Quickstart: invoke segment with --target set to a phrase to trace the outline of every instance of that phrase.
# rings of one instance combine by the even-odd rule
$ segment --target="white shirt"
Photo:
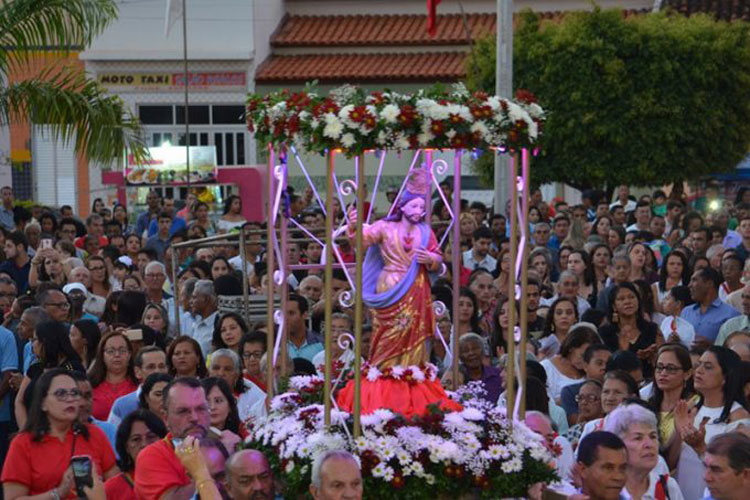
[[[463,253],[463,266],[473,271],[478,268],[483,268],[490,272],[494,272],[496,268],[497,262],[493,257],[488,254],[480,261],[475,260],[473,249],[469,249]]]
[[[675,330],[680,339],[680,343],[689,348],[692,344],[695,338],[695,330],[693,325],[685,319],[678,316],[668,316],[660,323],[660,329],[666,341]]]
[[[647,490],[641,497],[642,500],[655,500],[656,487],[659,482],[660,474],[654,469],[649,474],[649,484]],[[668,477],[666,482],[667,496],[670,500],[683,500],[684,498],[681,490],[677,482],[672,477]],[[632,497],[625,486],[621,492],[621,498],[628,499],[632,499]]]
[[[627,203],[624,206],[624,210],[626,213],[634,211],[636,208],[636,202],[633,200],[628,199]],[[610,212],[614,207],[619,206],[623,206],[620,200],[618,198],[618,200],[611,204],[610,207]]]
[[[580,378],[576,379],[570,378],[560,372],[551,360],[552,359],[546,358],[541,363],[547,374],[547,378],[548,394],[551,400],[557,401],[560,396],[563,387],[581,382],[583,379]]]
[[[237,404],[240,420],[244,422],[246,420],[252,415],[253,409],[258,403],[265,406],[266,393],[250,380],[244,379],[243,380],[246,390],[237,399]]]
[[[214,328],[214,323],[218,314],[218,310],[205,318],[198,319],[194,324],[192,330],[187,335],[197,341],[200,345],[204,358],[211,352]]]
[[[590,303],[585,299],[577,295],[577,307],[579,319],[585,311],[591,308]],[[559,297],[559,295],[556,295],[548,299],[542,298],[540,301],[540,305],[544,307],[550,307]]]

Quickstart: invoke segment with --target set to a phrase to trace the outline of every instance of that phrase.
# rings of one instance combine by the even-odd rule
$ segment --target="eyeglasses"
[[[673,375],[683,370],[682,368],[674,365],[667,365],[657,364],[655,367],[655,372],[665,372],[670,375]]]
[[[583,395],[577,394],[574,400],[578,403],[586,402],[590,403],[594,403],[601,400],[600,396],[591,394],[589,395]]]
[[[70,304],[67,302],[60,302],[52,303],[54,302],[52,302],[45,303],[45,306],[50,306],[55,307],[66,310],[70,308]]]
[[[104,353],[109,356],[120,355],[124,356],[125,355],[129,352],[127,348],[123,347],[118,349],[110,348],[104,349]]]
[[[256,351],[258,352],[247,352],[243,353],[242,357],[247,360],[250,359],[261,359],[264,352],[260,351]]]
[[[65,389],[59,389],[53,392],[53,396],[59,401],[63,402],[69,400],[75,400],[81,397],[81,392],[77,389],[73,389],[69,390]]]

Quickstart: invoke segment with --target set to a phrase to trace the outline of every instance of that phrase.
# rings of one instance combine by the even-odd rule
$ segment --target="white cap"
[[[63,288],[63,293],[68,294],[69,294],[74,290],[78,290],[82,292],[86,295],[88,295],[88,292],[85,286],[81,283],[76,282],[74,283],[70,283],[66,284]]]
[[[117,259],[120,263],[124,264],[129,267],[133,267],[133,263],[132,259],[128,256],[124,255],[125,256],[121,256]]]

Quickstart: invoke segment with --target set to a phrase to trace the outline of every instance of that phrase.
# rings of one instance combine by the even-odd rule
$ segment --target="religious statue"
[[[363,265],[362,294],[364,303],[371,308],[372,334],[368,360],[370,365],[388,373],[398,373],[409,366],[424,365],[428,360],[427,340],[434,335],[435,327],[429,272],[438,272],[442,263],[440,248],[431,227],[425,221],[425,199],[429,192],[429,180],[425,171],[420,169],[411,173],[406,188],[397,200],[390,216],[371,224],[362,224],[363,242],[367,250]],[[369,413],[379,408],[387,408],[407,416],[424,413],[428,404],[440,404],[450,408],[460,407],[448,399],[438,380],[426,380],[419,384],[411,384],[401,380],[362,380],[362,414]],[[350,383],[340,394],[339,402],[343,408],[350,409],[353,387]],[[357,212],[353,210],[349,214],[348,236],[353,239],[356,233]]]

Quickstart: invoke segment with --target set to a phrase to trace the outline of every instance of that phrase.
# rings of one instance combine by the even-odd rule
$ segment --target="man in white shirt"
[[[497,264],[496,259],[489,255],[490,246],[492,241],[492,234],[489,228],[485,226],[481,226],[474,231],[473,238],[473,248],[463,253],[463,258],[464,266],[472,271],[478,268],[482,268],[490,272],[494,272]]]
[[[626,231],[629,232],[634,231],[638,232],[643,231],[649,231],[650,227],[649,225],[652,213],[650,203],[644,201],[640,201],[636,204],[635,213],[635,223],[627,227]]]
[[[217,305],[217,298],[215,294],[213,283],[211,280],[198,280],[195,285],[190,301],[190,306],[193,314],[200,318],[195,322],[192,332],[188,334],[200,344],[204,356],[206,356],[211,352],[214,327],[215,320],[218,314]]]
[[[636,209],[636,202],[629,198],[630,193],[629,190],[629,186],[625,185],[618,186],[618,199],[610,205],[610,212],[616,206],[622,206],[625,212],[626,213],[631,212]]]

